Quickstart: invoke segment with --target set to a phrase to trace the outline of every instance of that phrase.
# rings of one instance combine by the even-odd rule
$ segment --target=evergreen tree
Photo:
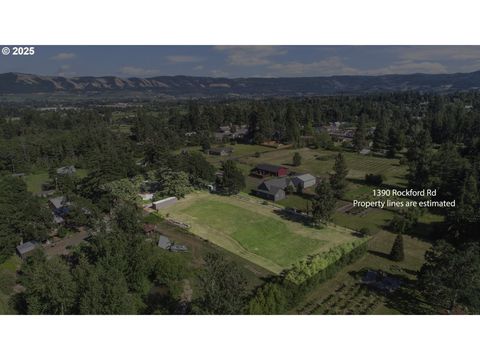
[[[366,126],[364,117],[362,116],[359,121],[358,125],[353,138],[353,143],[355,150],[359,151],[366,147],[367,146],[366,133]]]
[[[333,169],[334,173],[330,177],[330,181],[331,187],[334,193],[337,198],[341,198],[344,194],[347,186],[347,182],[346,178],[348,174],[348,170],[345,158],[341,152],[336,155],[334,166]]]
[[[390,258],[395,261],[403,261],[405,256],[404,255],[404,247],[403,236],[400,234],[398,234],[395,239],[390,253]]]
[[[396,128],[392,126],[389,131],[388,134],[388,140],[387,153],[388,157],[394,158],[396,156],[397,152],[401,150],[403,146],[403,142],[401,132],[396,129]]]
[[[286,135],[287,141],[291,143],[296,147],[300,147],[300,130],[298,122],[296,115],[295,110],[292,104],[289,104],[286,113],[285,117]]]
[[[242,172],[237,166],[236,162],[230,160],[226,160],[222,166],[223,176],[217,179],[217,187],[221,193],[228,195],[237,194],[246,187],[245,181],[245,177]]]
[[[296,167],[300,166],[302,161],[302,158],[300,154],[301,153],[295,152],[293,158],[293,165]]]
[[[328,222],[331,218],[333,214],[336,202],[333,192],[328,181],[320,181],[316,188],[316,194],[312,201],[312,219],[314,226],[320,226]]]
[[[381,119],[377,124],[374,134],[373,142],[373,146],[372,147],[374,151],[379,151],[385,149],[387,144],[387,129],[386,124],[384,119]]]
[[[440,241],[430,250],[426,252],[425,257],[426,262],[422,267],[418,276],[419,285],[425,295],[433,304],[444,307],[449,310],[453,310],[458,304],[471,305],[473,310],[478,312],[479,306],[478,295],[480,292],[480,252],[478,244],[469,244],[456,248],[444,241]]]

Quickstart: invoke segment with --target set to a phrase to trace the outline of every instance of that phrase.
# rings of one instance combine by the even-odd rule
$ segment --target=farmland
[[[299,173],[304,172],[310,172],[318,176],[329,174],[332,170],[335,158],[339,151],[319,150],[305,148],[300,149],[286,149],[266,152],[261,154],[259,158],[251,156],[242,158],[242,162],[251,165],[266,162],[281,165],[292,166],[292,160],[294,152],[299,152],[302,157],[302,164],[292,169]],[[386,178],[385,184],[396,185],[405,185],[406,166],[400,165],[399,159],[392,159],[383,157],[364,155],[349,151],[343,151],[349,170],[348,179],[363,180],[366,173],[383,174]]]
[[[363,258],[341,270],[334,278],[327,281],[319,286],[308,295],[292,312],[299,314],[409,314],[429,313],[433,310],[422,302],[421,296],[412,284],[415,279],[416,273],[420,268],[424,260],[424,253],[430,247],[429,243],[405,235],[405,261],[399,264],[389,259],[388,254],[393,242],[394,235],[385,231],[380,231],[369,243],[369,251]],[[381,271],[385,274],[402,282],[402,287],[392,294],[373,290],[361,283],[361,276],[367,271]]]
[[[245,195],[230,198],[203,193],[196,193],[188,196],[172,207],[162,211],[163,215],[182,221],[191,225],[191,232],[251,261],[277,274],[297,261],[311,255],[325,251],[332,247],[350,241],[354,238],[354,234],[347,229],[336,227],[329,227],[319,230],[308,227],[300,223],[283,219],[275,212],[282,209],[266,205],[261,205],[255,198]]]

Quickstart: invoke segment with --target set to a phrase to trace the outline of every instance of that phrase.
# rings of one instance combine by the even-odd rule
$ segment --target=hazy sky
[[[9,72],[33,73],[43,75],[57,75],[73,77],[90,75],[95,76],[148,77],[160,75],[183,75],[229,77],[281,77],[304,76],[402,74],[415,73],[441,73],[468,72],[480,70],[480,46],[36,46],[35,56],[24,56],[0,55],[0,73]]]

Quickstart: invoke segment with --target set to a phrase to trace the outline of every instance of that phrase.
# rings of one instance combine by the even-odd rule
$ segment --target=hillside
[[[354,94],[406,91],[441,92],[476,90],[480,88],[480,71],[470,73],[440,74],[431,75],[427,74],[364,76],[299,77],[295,78],[225,78],[178,76],[163,76],[147,78],[123,78],[111,76],[99,77],[75,77],[45,76],[17,73],[8,73],[0,74],[0,94],[69,93],[73,94],[92,93],[123,93],[132,92],[148,94],[162,94],[172,96],[197,96],[201,97],[220,96],[290,96],[313,95]]]

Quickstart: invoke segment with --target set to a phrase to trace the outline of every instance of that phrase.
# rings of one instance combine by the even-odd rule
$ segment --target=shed
[[[139,195],[142,199],[144,201],[148,201],[153,199],[154,195],[153,193],[140,193]]]
[[[213,148],[208,151],[208,152],[210,155],[227,156],[233,153],[233,148],[229,147],[224,147],[222,148]]]
[[[292,177],[291,179],[293,184],[295,188],[298,188],[299,186],[303,189],[305,189],[316,185],[316,177],[308,173],[304,174],[298,175]]]
[[[360,149],[359,154],[363,155],[367,155],[370,154],[371,150],[367,148],[365,148],[361,150]]]
[[[153,202],[153,207],[155,210],[159,210],[167,207],[172,205],[178,201],[179,200],[175,197],[169,197],[167,198],[166,198]]]
[[[38,242],[34,241],[30,241],[19,245],[16,248],[17,254],[23,259],[24,259],[29,256],[32,252],[38,248],[40,244]]]
[[[73,175],[76,171],[76,170],[75,166],[71,165],[69,166],[61,167],[56,170],[57,174],[60,175]]]
[[[170,246],[170,251],[175,252],[187,252],[188,250],[186,246],[184,245],[179,244],[175,244]]]
[[[169,248],[173,245],[172,244],[169,239],[169,238],[163,235],[160,235],[157,246],[159,247],[166,250],[171,249]]]

